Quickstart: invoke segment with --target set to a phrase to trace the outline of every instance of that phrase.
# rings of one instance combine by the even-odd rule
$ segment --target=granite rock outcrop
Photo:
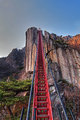
[[[72,46],[64,40],[64,37],[60,36],[55,35],[57,34],[51,34],[46,31],[45,30],[44,35],[42,33],[43,44],[44,50],[49,59],[51,66],[52,69],[56,80],[58,81],[60,79],[65,79],[69,82],[74,84],[79,85],[78,83],[80,83],[80,54],[78,50],[73,48],[72,47]],[[26,58],[25,69],[26,73],[29,71],[33,71],[35,59],[36,54],[37,42],[38,36],[38,32],[37,28],[33,27],[31,28],[29,28],[26,33]],[[48,70],[48,65],[46,61],[47,72],[49,73]],[[72,39],[71,36],[70,39]]]

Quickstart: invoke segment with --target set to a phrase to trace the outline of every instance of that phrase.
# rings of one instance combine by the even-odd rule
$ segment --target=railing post
[[[59,107],[57,105],[58,116],[59,114],[59,120],[62,120],[61,113]]]
[[[33,120],[36,120],[36,108],[34,108],[34,115]]]
[[[71,110],[69,110],[71,115],[73,119],[74,120],[75,120],[75,118]]]
[[[23,120],[24,108],[23,106],[21,113],[21,115],[20,120]]]

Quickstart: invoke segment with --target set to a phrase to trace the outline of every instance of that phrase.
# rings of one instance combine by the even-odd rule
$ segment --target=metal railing
[[[20,120],[24,119],[23,118],[24,112],[24,108],[23,106],[21,113],[21,115]]]
[[[29,120],[30,114],[30,110],[31,102],[33,91],[33,86],[35,75],[36,62],[37,58],[37,53],[36,51],[36,55],[34,67],[33,77],[32,81],[30,94],[29,101],[28,105],[27,114],[26,120]]]
[[[36,108],[34,108],[34,113],[33,120],[36,120]]]
[[[35,75],[35,70],[37,57],[37,51],[36,49],[36,54],[34,67],[33,76],[31,87],[29,100],[28,105],[27,113],[26,120],[29,120],[30,116],[30,109],[31,103],[33,92],[33,86]],[[23,106],[21,113],[20,120],[23,120],[24,111],[24,107]]]
[[[45,57],[47,60],[49,69],[51,73],[52,77],[53,78],[55,87],[60,100],[60,102],[62,106],[63,112],[64,110],[65,119],[68,120],[69,120],[67,115],[66,110],[65,108],[61,97],[60,94],[56,81],[53,73],[48,59],[45,53]]]

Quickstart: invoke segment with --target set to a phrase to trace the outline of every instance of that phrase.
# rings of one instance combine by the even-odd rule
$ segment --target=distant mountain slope
[[[14,73],[19,72],[24,66],[24,62],[25,52],[25,48],[21,49],[17,50],[19,49],[13,49],[11,53],[6,57],[2,58],[0,58],[0,79],[4,79],[2,78],[10,76],[13,72]]]

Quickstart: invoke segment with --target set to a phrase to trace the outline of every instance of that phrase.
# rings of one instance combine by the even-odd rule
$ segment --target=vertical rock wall
[[[36,53],[37,39],[37,28],[32,27],[34,28],[29,28],[26,33],[26,62],[25,60],[26,64],[26,68],[25,66],[26,72],[27,73],[29,71],[33,71],[35,59]]]
[[[47,32],[46,31],[43,37],[43,44],[46,52],[51,61],[51,66],[53,70],[55,78],[57,79],[55,80],[64,79],[65,79],[71,83],[76,83],[74,84],[80,83],[80,55],[78,51],[71,48],[72,49],[68,48],[65,48],[67,49],[60,47],[62,46],[54,47],[57,46],[53,43],[56,41],[56,35],[54,34],[51,36],[53,39],[50,38],[50,34]],[[36,49],[37,41],[38,37],[37,28],[32,27],[34,28],[29,28],[26,33],[26,72],[31,71],[33,71],[34,61],[35,61]],[[47,63],[46,64],[47,66]]]

